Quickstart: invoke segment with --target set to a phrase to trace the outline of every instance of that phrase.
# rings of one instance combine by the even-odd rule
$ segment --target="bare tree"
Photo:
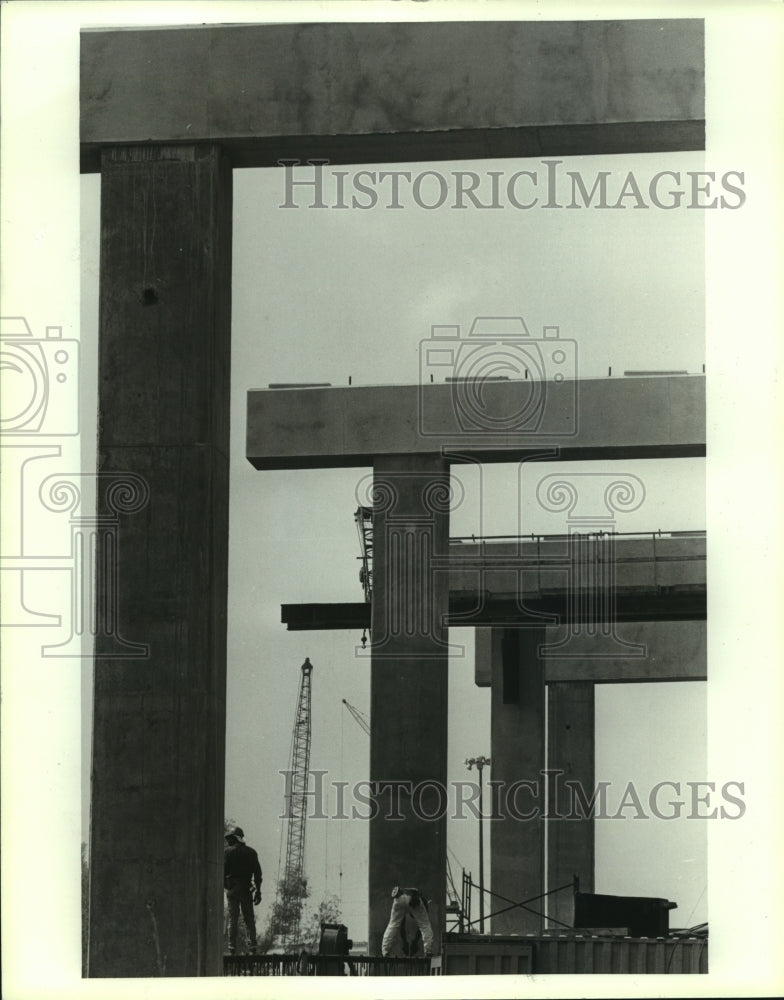
[[[339,898],[333,895],[319,903],[318,908],[312,912],[307,924],[303,925],[302,942],[302,947],[314,953],[318,948],[322,923],[342,923],[342,917]]]

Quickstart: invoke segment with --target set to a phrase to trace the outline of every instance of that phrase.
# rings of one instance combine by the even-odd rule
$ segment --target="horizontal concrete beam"
[[[486,382],[482,387],[482,415],[475,411],[469,382],[418,385],[250,390],[248,394],[246,454],[256,469],[271,469],[370,466],[377,455],[439,453],[444,446],[482,461],[515,461],[541,449],[557,448],[561,460],[681,457],[705,455],[705,376],[653,376],[636,378],[577,379],[543,383],[525,380]],[[523,414],[514,430],[495,430],[507,415]]]
[[[555,649],[545,653],[546,683],[581,681],[592,681],[596,683],[620,683],[698,681],[707,681],[707,624],[705,620],[633,622],[618,623],[615,632],[617,639],[627,643],[642,645],[645,649],[645,656],[626,659],[618,655],[617,645],[588,636],[577,636],[572,639],[570,652],[574,657],[582,646],[584,658],[559,659]],[[547,645],[556,644],[563,639],[567,630],[563,627],[547,627]],[[607,653],[614,654],[612,658],[602,656],[602,643]]]
[[[560,658],[556,646],[567,637],[567,628],[563,626],[546,626],[547,649],[543,651],[546,682],[551,684],[584,681],[596,683],[628,683],[698,681],[707,681],[707,626],[705,620],[662,621],[619,621],[611,637],[582,634],[571,636],[569,658]],[[493,642],[493,628],[477,628],[475,643],[475,684],[480,687],[490,687],[494,655],[500,655],[500,644]],[[625,658],[621,655],[620,642],[644,647],[644,655]]]
[[[450,595],[448,623],[453,626],[465,625],[480,626],[518,624],[535,614],[556,615],[558,621],[595,620],[600,601],[579,601],[582,618],[575,614],[572,598],[577,594],[606,594],[597,585],[598,576],[592,571],[581,577],[582,567],[593,570],[611,553],[615,570],[616,619],[621,622],[703,620],[706,614],[706,534],[684,533],[658,536],[615,536],[609,554],[604,540],[578,549],[583,561],[573,562],[568,536],[545,536],[533,541],[469,543],[451,541],[449,552]],[[371,604],[364,602],[282,605],[282,621],[290,630],[357,629],[370,627]]]
[[[602,592],[601,580],[610,577],[599,572],[612,563],[615,590],[620,597],[668,592],[704,591],[706,586],[706,535],[702,533],[685,533],[673,535],[625,536],[620,535],[582,542],[579,548],[566,536],[543,536],[540,540],[516,542],[450,543],[450,592],[453,600],[470,600],[480,594],[498,599],[540,600],[547,597],[565,597],[567,593]]]
[[[139,143],[220,142],[238,166],[269,166],[282,157],[323,157],[335,162],[371,162],[704,149],[704,23],[696,18],[616,21],[253,24],[83,31],[81,38],[81,145],[83,170],[98,170],[101,147]]]
[[[446,624],[455,627],[517,626],[524,622],[532,624],[546,616],[547,621],[557,622],[569,620],[570,607],[565,595],[548,596],[526,601],[526,610],[522,612],[516,598],[507,596],[499,598],[488,595],[480,599],[450,596],[449,611]],[[616,621],[666,621],[701,620],[706,618],[706,592],[703,587],[680,591],[621,596],[617,600]],[[371,605],[363,602],[347,603],[281,604],[281,621],[289,631],[314,630],[361,630],[371,626]],[[592,617],[585,615],[570,618],[579,622],[593,621]]]

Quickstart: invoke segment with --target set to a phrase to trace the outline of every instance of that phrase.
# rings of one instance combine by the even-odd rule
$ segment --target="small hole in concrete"
[[[145,288],[142,294],[142,302],[144,306],[147,306],[157,304],[158,300],[158,295],[155,289],[150,287],[151,288]]]

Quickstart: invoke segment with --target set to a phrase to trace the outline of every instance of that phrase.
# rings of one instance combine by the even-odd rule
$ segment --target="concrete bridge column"
[[[557,783],[557,800],[550,803],[547,825],[548,859],[548,890],[570,883],[575,875],[579,876],[580,892],[594,892],[595,828],[593,818],[570,818],[572,800],[564,783],[573,782],[589,802],[592,798],[595,780],[595,684],[590,681],[552,683],[548,685],[548,771],[564,771],[552,780]],[[548,897],[547,914],[560,922],[554,926],[555,931],[564,923],[573,926],[573,894],[565,890]],[[575,798],[576,812],[581,816],[579,806]]]
[[[491,776],[498,789],[493,799],[495,817],[490,823],[491,847],[491,889],[516,902],[544,892],[544,810],[542,778],[545,762],[545,696],[544,665],[538,654],[538,647],[545,642],[545,627],[529,628],[493,628],[492,633],[492,656],[491,709],[492,727]],[[491,918],[492,933],[515,933],[538,932],[541,927],[541,917],[518,907]],[[492,896],[484,909],[490,913],[507,905]],[[533,909],[544,910],[544,900],[532,904]]]
[[[222,943],[222,831],[224,787],[231,261],[231,170],[219,147],[195,146],[109,148],[102,156],[100,310],[99,476],[131,472],[149,493],[149,503],[132,516],[118,520],[119,577],[98,566],[98,608],[116,606],[115,620],[127,624],[150,645],[147,659],[117,659],[112,636],[96,640],[92,781],[89,976],[126,977],[220,975]]]
[[[381,954],[381,939],[391,910],[391,889],[396,885],[418,887],[434,901],[430,916],[437,936],[443,928],[446,881],[447,684],[448,670],[445,618],[448,608],[449,588],[448,571],[433,571],[433,558],[448,555],[449,511],[449,468],[439,455],[379,457],[374,464],[373,578],[370,781],[382,783],[375,801],[379,811],[370,821],[369,868],[369,954]]]

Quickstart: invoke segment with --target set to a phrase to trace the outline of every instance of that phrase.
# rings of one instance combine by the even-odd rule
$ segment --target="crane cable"
[[[283,877],[283,848],[284,832],[286,825],[286,820],[290,807],[290,801],[287,806],[284,793],[284,807],[283,812],[280,818],[280,832],[279,847],[278,872],[275,902],[276,904],[280,902],[280,888]],[[288,761],[292,762],[296,728],[296,725],[292,730],[289,749]]]
[[[458,899],[458,895],[452,874],[451,867],[448,856],[446,858],[447,872],[447,876],[448,880],[453,892],[455,899]]]
[[[452,849],[447,846],[447,871],[453,890],[457,899],[461,898],[457,891],[454,881],[451,875],[451,867],[449,861],[448,854],[451,854],[457,865],[459,865],[462,871],[465,872],[465,867]]]
[[[370,721],[366,715],[350,703],[345,698],[341,700],[343,704],[358,724],[369,737],[370,734]]]

